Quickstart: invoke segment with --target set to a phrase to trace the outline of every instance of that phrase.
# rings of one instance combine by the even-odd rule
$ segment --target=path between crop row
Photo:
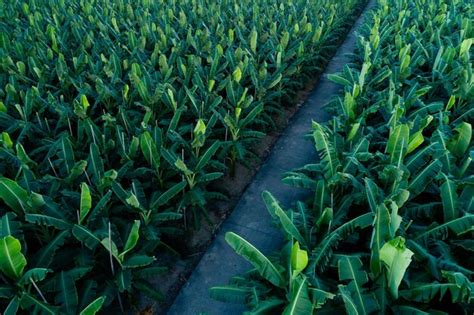
[[[277,141],[268,158],[245,191],[229,218],[223,223],[219,232],[177,297],[167,315],[186,315],[190,314],[226,315],[241,314],[245,309],[240,305],[228,304],[213,300],[209,296],[208,289],[214,286],[227,284],[232,276],[246,271],[252,266],[235,253],[226,243],[224,237],[227,231],[233,231],[249,241],[265,254],[269,254],[278,249],[282,242],[282,236],[272,223],[271,219],[261,198],[261,193],[265,190],[269,191],[285,206],[289,206],[297,200],[305,198],[303,190],[284,185],[281,181],[282,174],[309,163],[313,163],[317,158],[312,141],[304,136],[310,131],[312,119],[319,122],[326,121],[329,117],[321,107],[339,92],[340,87],[327,79],[328,74],[342,71],[345,64],[351,61],[349,54],[355,50],[357,33],[366,15],[375,5],[376,0],[371,0],[352,28],[349,34],[329,64],[321,80],[292,119],[282,135]]]

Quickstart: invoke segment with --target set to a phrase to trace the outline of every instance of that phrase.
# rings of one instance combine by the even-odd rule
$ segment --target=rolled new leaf
[[[398,237],[384,244],[380,251],[380,259],[385,265],[387,269],[387,280],[389,288],[391,294],[395,299],[398,298],[398,288],[404,276],[407,269],[410,264],[414,253],[409,249],[405,245],[405,239],[401,237]]]

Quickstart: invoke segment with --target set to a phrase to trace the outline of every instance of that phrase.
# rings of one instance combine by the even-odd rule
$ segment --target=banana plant
[[[190,207],[193,215],[195,229],[199,227],[199,213],[202,213],[207,220],[209,220],[206,205],[211,193],[205,190],[203,184],[217,179],[224,175],[222,172],[206,172],[206,166],[211,163],[213,157],[221,146],[220,141],[215,141],[206,149],[204,153],[199,154],[199,150],[196,151],[197,155],[193,155],[188,163],[185,162],[183,155],[179,156],[172,151],[167,150],[163,150],[163,156],[166,161],[176,169],[183,178],[183,182],[187,184],[183,189],[184,194],[178,208],[182,210]],[[201,148],[205,143],[200,144],[195,148]],[[205,141],[202,134],[200,141]],[[202,132],[201,130],[197,130],[196,133]],[[213,194],[217,197],[217,192]]]
[[[346,65],[342,73],[330,75],[329,79],[344,87],[341,95],[328,103],[327,108],[335,116],[325,123],[312,123],[312,136],[319,159],[286,174],[283,182],[310,191],[313,197],[304,202],[295,200],[295,208],[284,211],[270,193],[264,193],[263,197],[271,215],[287,239],[273,262],[288,262],[301,245],[308,254],[308,265],[296,278],[302,277],[298,283],[288,282],[288,290],[283,295],[280,288],[253,271],[232,280],[229,288],[240,288],[246,291],[244,302],[252,312],[258,311],[255,301],[266,301],[265,306],[273,302],[274,312],[301,310],[301,314],[311,314],[318,303],[307,304],[306,289],[319,288],[333,295],[318,311],[353,314],[390,313],[424,314],[437,312],[468,314],[472,309],[472,284],[474,265],[467,259],[472,253],[473,220],[472,216],[472,146],[472,85],[465,80],[472,80],[472,59],[470,54],[472,29],[468,21],[473,15],[472,7],[465,1],[451,3],[381,0],[364,26],[357,44],[358,49],[351,64]],[[282,296],[293,297],[294,288],[301,288],[298,303],[291,299],[282,300]],[[447,22],[444,16],[463,11],[454,19]],[[419,12],[426,12],[431,18],[417,19]],[[402,35],[409,30],[411,37]]]

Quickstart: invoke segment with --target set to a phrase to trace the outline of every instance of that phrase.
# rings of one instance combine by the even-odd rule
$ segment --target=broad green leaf
[[[17,237],[22,234],[21,229],[21,223],[14,218],[18,217],[12,212],[8,212],[0,218],[0,238],[2,238],[10,235],[15,237],[16,236]]]
[[[55,229],[64,230],[71,228],[71,224],[61,219],[60,219],[46,215],[40,214],[28,214],[26,215],[25,216],[25,220],[31,223],[34,223],[39,225],[50,226],[57,228]]]
[[[453,155],[459,157],[463,157],[469,147],[471,141],[472,135],[472,127],[470,123],[463,122],[455,128],[456,135],[448,142],[447,147]]]
[[[72,145],[70,140],[68,136],[63,136],[61,140],[61,148],[60,153],[61,151],[61,157],[63,160],[66,167],[66,171],[68,175],[71,175],[73,169],[75,165],[74,156]]]
[[[75,224],[72,230],[72,234],[80,241],[83,242],[86,247],[92,250],[101,242],[99,238],[92,232],[83,226]]]
[[[390,131],[390,135],[387,144],[385,152],[390,154],[390,162],[400,167],[402,163],[408,147],[409,143],[409,139],[410,131],[408,125],[402,124],[397,126],[392,130]]]
[[[440,189],[441,193],[441,198],[443,205],[444,222],[447,222],[454,219],[458,218],[460,213],[457,202],[458,198],[456,191],[457,187],[456,183],[448,178],[447,176],[443,174],[444,176],[445,182],[441,185]]]
[[[181,171],[186,175],[192,175],[193,173],[187,166],[184,161],[179,158],[175,161],[174,166],[177,168]]]
[[[369,86],[373,86],[381,83],[382,82],[387,78],[391,76],[392,72],[389,67],[385,66],[382,70],[379,70],[375,76],[374,75],[372,79],[368,84]]]
[[[121,269],[115,277],[115,282],[117,285],[119,293],[123,293],[131,290],[132,276],[131,271],[127,269]]]
[[[93,173],[92,174],[92,176],[94,183],[99,184],[104,172],[104,163],[101,157],[100,156],[100,152],[99,148],[95,143],[91,143],[90,146],[89,156],[88,167],[89,174]]]
[[[277,217],[276,212],[279,211],[283,211],[278,202],[269,191],[265,191],[263,192],[262,193],[262,197],[264,200],[264,202],[268,211],[272,217],[276,219]]]
[[[5,275],[15,280],[19,278],[23,275],[23,271],[27,263],[25,256],[21,252],[21,245],[20,241],[15,238],[11,236],[7,236],[0,239],[0,271]]]
[[[257,51],[257,37],[258,35],[256,30],[254,29],[253,29],[250,36],[250,47],[253,53],[256,53]]]
[[[158,170],[160,166],[160,157],[157,145],[148,131],[146,131],[140,135],[140,146],[143,154],[148,163],[156,170]]]
[[[324,271],[326,267],[332,256],[333,248],[337,246],[340,240],[347,237],[353,233],[358,229],[363,229],[371,226],[374,220],[374,214],[370,212],[359,216],[351,220],[346,222],[325,236],[319,243],[316,248],[312,250],[311,257],[309,262],[311,270],[316,268],[322,272]]]
[[[387,283],[391,294],[395,299],[398,298],[398,288],[404,276],[407,269],[410,264],[414,253],[409,249],[405,245],[405,240],[401,237],[397,237],[384,244],[380,251],[380,259],[385,265],[387,269]]]
[[[370,314],[376,310],[377,310],[377,303],[372,292],[367,292],[363,287],[369,280],[367,273],[363,270],[363,264],[359,257],[343,255],[338,260],[338,266],[339,280],[348,280],[350,281],[346,288],[347,288],[347,293],[351,295],[352,301],[356,307],[358,314]]]
[[[469,54],[469,51],[474,42],[474,38],[469,38],[463,40],[460,46],[459,56],[461,57]]]
[[[442,167],[442,162],[439,160],[434,160],[427,166],[420,170],[417,174],[413,174],[409,183],[408,189],[413,197],[414,197],[423,192],[427,186],[436,176],[441,171]]]
[[[410,136],[410,139],[408,144],[407,153],[405,154],[408,154],[412,152],[418,148],[424,141],[423,133],[420,131]]]
[[[283,315],[299,315],[312,314],[314,308],[310,299],[309,299],[307,279],[305,276],[301,279],[294,280],[294,284],[293,291],[291,294],[291,301],[289,305],[285,309],[283,312]]]
[[[82,223],[88,214],[92,206],[92,201],[91,194],[89,188],[87,184],[83,182],[82,184],[81,182],[81,190],[80,209],[79,220],[79,224],[83,224]]]
[[[247,241],[233,232],[229,232],[224,236],[227,242],[234,250],[238,254],[244,258],[254,266],[261,275],[263,277],[267,280],[273,284],[278,287],[283,287],[285,283],[285,280],[280,272],[274,264],[265,256],[257,249]]]
[[[162,194],[154,201],[150,207],[150,208],[154,209],[158,207],[166,204],[169,200],[175,196],[180,192],[187,186],[187,182],[183,181],[176,184]]]
[[[327,186],[325,181],[323,180],[318,180],[316,184],[314,206],[316,212],[316,216],[318,216],[323,212],[326,207],[327,202],[329,199],[329,195]]]
[[[147,266],[154,262],[155,261],[155,257],[148,256],[144,255],[133,255],[124,261],[123,266],[125,268],[137,268]]]
[[[119,257],[119,254],[118,249],[114,241],[109,238],[105,238],[100,242],[107,251],[120,263],[122,263],[122,261]]]
[[[352,83],[341,75],[335,74],[328,74],[327,77],[330,81],[334,82],[341,85],[345,87],[346,86],[351,86],[352,84]]]
[[[35,255],[35,266],[40,267],[44,267],[44,268],[48,267],[53,260],[55,254],[59,247],[61,247],[66,241],[70,234],[70,230],[64,230],[57,234],[55,238],[53,239],[45,246]]]
[[[23,214],[28,208],[26,202],[28,199],[28,192],[24,189],[14,181],[10,179],[4,177],[0,177],[0,197],[5,203],[9,207],[18,214]]]
[[[127,253],[131,251],[137,244],[138,243],[139,235],[140,222],[139,220],[135,220],[130,231],[126,242],[123,250],[118,257],[122,261]]]
[[[463,288],[456,284],[452,283],[442,283],[432,282],[434,283],[418,284],[414,284],[412,289],[402,290],[399,292],[400,296],[407,300],[412,301],[420,302],[429,303],[434,299],[441,299],[445,296],[447,292],[450,292],[451,299],[453,303],[469,303],[469,294],[467,295],[463,292]]]
[[[357,103],[356,98],[355,96],[348,92],[346,92],[344,98],[342,105],[342,108],[345,116],[349,121],[353,121],[355,119],[355,115]],[[358,84],[354,86],[358,87]]]
[[[428,283],[412,283],[410,289],[400,291],[400,296],[407,300],[425,303],[431,303],[435,298],[438,300],[443,300],[447,292],[449,291],[452,303],[472,303],[472,291],[473,289],[472,284],[468,278],[463,274],[459,272],[443,272],[443,276],[447,282],[440,283],[436,282]]]
[[[354,280],[357,284],[360,287],[367,283],[369,280],[367,273],[363,269],[363,264],[359,257],[343,255],[337,260],[338,264],[338,268],[339,280]]]
[[[357,310],[357,306],[350,294],[350,293],[346,286],[342,285],[338,285],[339,292],[343,300],[346,312],[349,315],[359,315],[358,311]]]
[[[78,305],[78,295],[74,279],[70,276],[68,272],[63,271],[62,270],[56,278],[58,290],[58,294],[56,295],[55,302],[61,306],[62,310],[65,314],[76,314],[76,309]]]
[[[20,304],[23,309],[26,309],[32,307],[36,308],[42,314],[46,314],[55,315],[60,313],[58,307],[49,305],[49,304],[39,301],[39,300],[28,293],[27,292],[23,292],[20,299]]]
[[[23,163],[27,165],[37,166],[37,165],[27,154],[23,146],[19,143],[17,143],[16,147],[17,155],[18,159]]]
[[[154,220],[158,221],[156,222],[163,221],[167,221],[178,220],[182,218],[183,216],[182,214],[173,212],[162,212],[154,215]]]
[[[134,193],[130,192],[127,198],[126,199],[126,203],[133,208],[138,209],[142,209],[142,207],[138,198]]]
[[[111,199],[113,193],[110,189],[96,204],[92,211],[91,210],[90,215],[88,221],[91,222],[96,220],[103,212],[102,212],[107,206]]]
[[[276,207],[275,210],[275,214],[277,218],[278,216],[281,225],[286,233],[293,238],[294,238],[299,242],[305,245],[305,241],[298,229],[295,225],[293,221],[289,218],[285,211],[283,211],[280,207]]]
[[[83,174],[87,167],[87,162],[86,160],[82,160],[75,163],[68,176],[66,179],[67,182],[70,183]]]
[[[105,301],[105,296],[102,296],[96,299],[92,302],[85,308],[80,312],[80,315],[94,315],[98,313],[101,309]]]
[[[282,79],[283,77],[281,73],[279,73],[269,84],[267,87],[267,89],[271,89],[275,87]]]
[[[315,226],[318,230],[321,229],[321,226],[325,226],[330,224],[333,219],[334,215],[334,212],[332,208],[328,207],[326,208],[325,208],[319,217],[315,225]]]
[[[371,257],[370,262],[371,270],[374,275],[379,275],[381,271],[381,267],[380,252],[385,243],[390,237],[390,214],[387,208],[384,204],[379,204],[376,211],[375,218],[373,225],[373,231],[370,244],[371,250]]]
[[[196,171],[203,169],[209,162],[214,155],[216,153],[220,146],[220,142],[219,141],[215,141],[206,151],[200,158],[196,166]]]
[[[354,123],[351,128],[350,132],[348,134],[347,139],[348,141],[352,141],[356,135],[361,125],[360,123]]]
[[[19,298],[15,296],[16,297],[12,298],[10,302],[4,311],[3,315],[16,315],[18,311],[20,305],[19,304]]]
[[[417,171],[427,163],[431,157],[431,155],[434,149],[438,144],[436,143],[430,143],[429,145],[425,146],[410,156],[405,164],[405,165],[411,173],[413,173]]]
[[[456,101],[456,97],[453,95],[451,95],[448,102],[446,106],[446,110],[450,110],[454,105]]]
[[[322,162],[323,162],[325,174],[324,175],[326,179],[330,179],[336,172],[336,170],[340,163],[337,158],[336,152],[332,144],[329,140],[328,133],[327,129],[318,123],[313,121],[312,123],[313,135],[314,140],[317,151],[320,153]]]
[[[372,65],[370,61],[368,63],[367,61],[363,63],[362,68],[359,75],[359,84],[361,91],[364,87],[365,83],[365,79],[368,72]]]
[[[23,285],[27,285],[31,284],[31,281],[34,281],[36,283],[41,281],[45,279],[47,275],[47,273],[52,272],[52,270],[45,268],[32,268],[24,273],[24,275],[18,280],[18,284]]]
[[[143,101],[147,104],[149,99],[149,93],[145,81],[141,79],[138,75],[134,73],[130,73],[129,75],[131,82],[132,80],[133,85],[139,93],[140,96]]]
[[[241,119],[239,124],[240,128],[242,128],[250,124],[254,123],[254,122],[259,115],[264,111],[264,105],[262,104],[258,104],[258,105],[253,107],[253,109],[249,112],[245,118]]]
[[[402,221],[402,217],[397,213],[399,209],[397,205],[394,201],[391,201],[389,205],[391,211],[390,212],[390,238],[394,238],[400,226]]]
[[[463,234],[474,230],[474,214],[468,214],[461,217],[457,218],[439,225],[435,225],[429,228],[420,234],[416,235],[415,240],[421,240],[426,241],[430,238],[439,239],[446,239],[451,231],[458,236]]]
[[[308,288],[311,299],[312,302],[315,307],[315,308],[319,308],[324,304],[325,304],[328,299],[333,299],[336,295],[332,293],[324,291],[319,289],[313,288]]]
[[[403,207],[408,200],[410,196],[410,192],[408,190],[404,189],[398,189],[400,190],[396,191],[390,195],[390,199],[394,202],[397,207],[399,208]]]
[[[1,140],[1,142],[5,148],[9,149],[13,148],[13,144],[14,144],[12,140],[11,139],[10,135],[6,132],[5,131],[0,135],[2,136],[0,140]]]

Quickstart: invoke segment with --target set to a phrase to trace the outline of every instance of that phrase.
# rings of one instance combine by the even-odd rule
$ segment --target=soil
[[[165,314],[174,301],[180,290],[187,280],[209,245],[213,240],[220,226],[231,213],[243,193],[271,151],[274,144],[291,120],[293,116],[303,104],[308,96],[318,83],[327,65],[325,64],[324,69],[306,83],[303,89],[298,92],[294,98],[295,103],[283,105],[283,114],[275,115],[274,119],[276,130],[270,132],[250,149],[258,157],[251,161],[249,167],[241,164],[236,164],[236,175],[233,179],[229,174],[212,184],[229,197],[223,201],[214,201],[209,210],[209,222],[203,219],[199,230],[193,230],[189,228],[179,245],[175,247],[181,250],[180,257],[167,258],[174,262],[169,266],[168,275],[164,277],[159,277],[153,282],[154,288],[164,293],[163,301],[159,302],[143,297],[135,314],[145,315],[154,314]],[[326,56],[327,60],[331,60],[351,29],[353,23],[362,12],[365,6],[365,2],[359,7],[348,25],[338,41],[334,45],[334,49]],[[166,261],[166,257],[161,257]]]

